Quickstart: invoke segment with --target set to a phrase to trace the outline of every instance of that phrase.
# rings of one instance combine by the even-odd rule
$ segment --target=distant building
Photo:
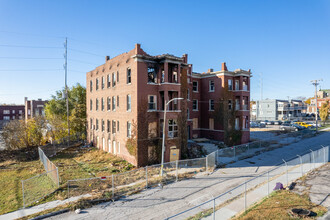
[[[270,121],[279,120],[296,119],[304,116],[303,112],[304,113],[306,112],[307,106],[302,100],[289,100],[291,101],[285,100],[274,99],[270,100],[265,100],[257,101],[255,110],[256,120],[272,120]]]
[[[3,124],[11,120],[19,119],[23,119],[24,117],[24,105],[0,105],[0,126],[1,128]]]
[[[105,63],[86,74],[86,83],[88,133],[87,138],[89,142],[93,142],[98,148],[121,157],[133,164],[139,166],[147,165],[154,157],[159,141],[163,135],[163,126],[165,126],[166,142],[165,161],[172,161],[180,158],[181,146],[179,136],[179,118],[185,118],[184,132],[188,139],[199,138],[207,138],[220,141],[224,141],[224,128],[219,119],[215,114],[221,100],[231,110],[235,108],[236,112],[233,119],[235,129],[241,131],[240,143],[248,143],[250,136],[249,128],[250,88],[250,80],[251,74],[250,70],[237,69],[233,71],[228,70],[226,64],[222,62],[222,68],[218,72],[211,69],[205,73],[192,73],[192,64],[188,64],[188,54],[179,57],[168,54],[150,56],[137,43],[134,49],[113,58],[106,57]],[[169,104],[165,123],[163,119],[165,103],[174,98],[183,97],[182,101],[174,101]],[[133,136],[136,140],[135,145],[128,141]],[[133,147],[136,153],[132,152]]]
[[[27,120],[32,118],[36,116],[42,115],[43,117],[45,114],[45,109],[44,111],[45,104],[49,101],[40,99],[36,100],[28,100],[27,96],[26,98],[25,96],[25,120]]]

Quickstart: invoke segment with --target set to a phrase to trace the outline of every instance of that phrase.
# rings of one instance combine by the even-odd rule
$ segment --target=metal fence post
[[[282,160],[284,161],[286,168],[286,176],[287,182],[287,186],[289,186],[288,175],[288,168],[287,163],[283,158]]]
[[[300,155],[296,155],[300,158],[301,168],[301,173],[303,177],[303,168],[302,157]]]
[[[58,167],[56,167],[57,177],[57,183],[58,189],[60,185],[59,176]]]
[[[178,160],[176,160],[176,183],[178,180]]]
[[[268,197],[269,195],[270,188],[269,181],[269,170],[267,173],[267,183],[268,187],[267,185]]]
[[[310,148],[311,154],[311,158],[310,156],[311,160],[311,168],[310,168],[312,171],[313,165],[315,169],[315,162],[314,153]]]
[[[213,199],[213,220],[215,220],[215,199]]]
[[[208,170],[208,154],[206,157],[206,173]]]
[[[234,160],[236,160],[236,146],[233,147],[234,153]]]
[[[146,188],[148,188],[148,166],[146,166]]]
[[[23,208],[25,208],[25,202],[24,189],[24,182],[25,181],[21,180],[22,185],[22,189],[23,203]]]
[[[67,198],[70,198],[70,193],[69,195],[70,191],[70,180],[68,180],[68,193]]]
[[[245,187],[244,200],[244,209],[246,212],[247,206],[247,190],[246,181],[245,183]]]
[[[112,197],[114,201],[114,176],[112,173]]]
[[[324,165],[326,162],[326,149],[323,145],[322,147],[324,152]]]

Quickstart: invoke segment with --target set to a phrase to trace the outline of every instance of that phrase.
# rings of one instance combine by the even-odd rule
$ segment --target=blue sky
[[[195,72],[203,72],[210,68],[219,70],[223,61],[231,71],[237,68],[251,69],[253,73],[251,84],[251,99],[260,99],[260,74],[262,74],[264,98],[282,98],[303,96],[308,97],[313,95],[314,89],[309,80],[323,78],[322,88],[330,88],[330,1],[279,0],[269,1],[232,0],[228,1],[90,1],[75,0],[65,1],[36,0],[32,1],[0,0],[0,103],[23,103],[24,97],[46,99],[64,86],[63,55],[64,51],[63,44],[65,37],[68,37],[68,75],[68,82],[70,86],[78,82],[85,85],[85,73],[103,63],[106,55],[114,56],[132,49],[135,43],[141,43],[143,50],[152,55],[167,53],[179,56],[188,52],[188,58]],[[34,46],[32,48],[17,46]]]

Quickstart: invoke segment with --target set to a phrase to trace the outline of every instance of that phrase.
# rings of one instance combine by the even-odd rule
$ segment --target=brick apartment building
[[[185,53],[181,58],[167,54],[155,56],[149,55],[141,49],[140,44],[136,44],[134,49],[113,58],[106,57],[106,63],[100,66],[86,74],[87,86],[87,108],[88,132],[87,139],[99,148],[119,156],[137,166],[143,166],[150,163],[159,150],[164,120],[163,116],[165,103],[174,98],[183,97],[184,100],[170,102],[168,108],[165,126],[166,141],[165,162],[180,158],[181,144],[184,136],[189,139],[203,137],[223,141],[225,130],[219,120],[220,114],[216,114],[219,103],[226,102],[227,109],[235,109],[234,127],[242,132],[240,143],[248,143],[250,136],[249,131],[250,71],[238,69],[229,72],[224,62],[220,71],[215,71],[211,69],[206,73],[192,73],[192,64],[188,64],[188,57]],[[229,99],[224,100],[224,94],[229,94]]]
[[[4,123],[10,121],[8,120],[23,119],[24,117],[24,105],[0,105],[0,127],[2,127]]]
[[[28,99],[26,96],[24,100],[25,102],[25,121],[32,118],[36,116],[42,115],[43,117],[45,114],[44,108],[45,104],[49,101],[40,99],[36,100],[28,100]]]

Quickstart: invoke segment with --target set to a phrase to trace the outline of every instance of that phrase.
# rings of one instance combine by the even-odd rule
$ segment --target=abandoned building
[[[250,137],[249,129],[250,81],[251,72],[239,69],[232,71],[228,71],[226,63],[222,63],[221,71],[214,71],[210,69],[205,73],[192,73],[192,64],[188,64],[188,54],[178,57],[168,54],[152,56],[143,51],[140,44],[136,44],[134,49],[110,59],[108,55],[104,64],[86,74],[87,96],[87,108],[88,132],[87,139],[100,149],[119,156],[137,166],[143,166],[156,161],[160,151],[163,133],[164,117],[164,109],[167,102],[174,98],[183,98],[183,100],[173,100],[167,107],[165,127],[165,161],[172,161],[180,158],[188,139],[207,138],[221,141],[228,140],[238,144],[248,142]],[[238,140],[232,140],[229,131],[239,131]]]

